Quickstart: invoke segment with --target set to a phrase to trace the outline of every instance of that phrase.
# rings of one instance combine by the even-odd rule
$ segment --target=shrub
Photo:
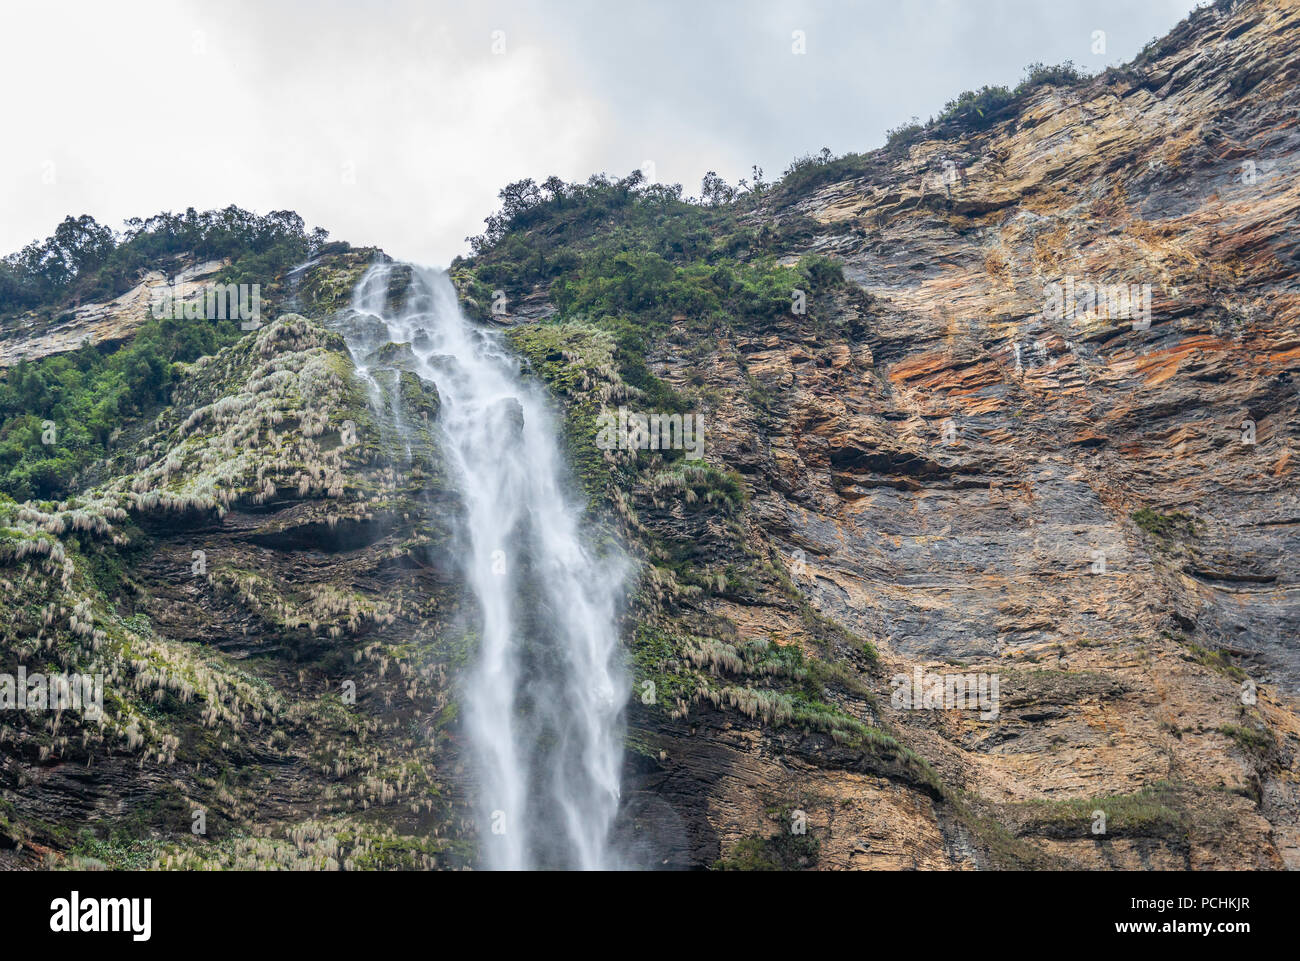
[[[262,217],[232,205],[220,210],[199,212],[189,207],[183,214],[161,213],[148,219],[132,218],[126,222],[126,231],[119,236],[87,215],[66,218],[46,240],[35,242],[0,261],[0,315],[54,302],[69,296],[84,300],[110,298],[133,286],[143,270],[170,256],[187,255],[203,260],[230,258],[238,261],[254,281],[270,277],[307,258],[324,243],[327,233],[319,228],[308,233],[300,216],[292,211],[275,211]]]
[[[785,871],[806,869],[815,865],[820,855],[820,841],[813,836],[782,833],[766,838],[755,836],[744,838],[737,842],[728,858],[715,862],[713,869],[727,871]]]
[[[1161,514],[1149,508],[1143,508],[1132,513],[1131,518],[1136,525],[1149,534],[1161,539],[1180,536],[1193,536],[1196,532],[1196,523],[1194,519],[1180,512],[1175,512],[1167,515]]]
[[[1042,85],[1063,86],[1073,86],[1085,82],[1089,79],[1088,75],[1078,69],[1072,61],[1068,60],[1058,65],[1047,65],[1037,62],[1028,65],[1025,69],[1025,76],[1014,92],[1014,97],[1019,97]]]
[[[919,118],[913,116],[909,122],[888,130],[886,134],[886,142],[888,147],[896,147],[910,143],[926,130],[928,125],[920,122]]]
[[[986,86],[977,91],[966,91],[947,103],[937,119],[938,123],[957,122],[980,129],[991,124],[999,112],[1014,101],[1015,95],[1005,86]]]

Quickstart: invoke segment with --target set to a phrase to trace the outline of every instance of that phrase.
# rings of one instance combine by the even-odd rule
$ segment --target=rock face
[[[109,302],[74,305],[49,322],[41,322],[35,311],[18,317],[0,339],[0,368],[8,367],[25,358],[34,358],[74,350],[87,342],[97,345],[111,344],[129,339],[150,316],[156,296],[163,290],[179,304],[201,295],[202,286],[212,281],[225,265],[226,261],[209,261],[188,266],[169,274],[159,270],[150,270],[136,287]]]
[[[657,352],[653,370],[676,388],[696,383],[719,401],[707,409],[709,462],[739,471],[750,496],[736,539],[784,568],[810,606],[878,646],[873,720],[931,764],[943,787],[925,794],[866,759],[834,756],[823,734],[777,741],[766,729],[709,709],[672,724],[634,713],[649,750],[631,780],[656,805],[645,817],[676,838],[682,864],[747,854],[787,833],[789,811],[803,810],[823,867],[1036,866],[1246,868],[1300,867],[1296,784],[1300,505],[1293,473],[1300,301],[1295,279],[1300,133],[1300,8],[1290,2],[1201,11],[1122,74],[1067,88],[1042,87],[1007,121],[863,158],[858,170],[805,193],[778,192],[752,215],[756,225],[802,216],[817,224],[787,254],[830,253],[852,283],[828,309],[843,322],[831,333],[798,316],[760,331],[732,325],[706,353],[673,346]],[[671,617],[715,636],[809,642],[795,602],[774,602],[772,588],[685,600]],[[921,668],[925,674],[998,674],[1002,704],[996,720],[959,710],[900,710],[890,704],[891,680]],[[683,526],[680,508],[640,519],[659,533]],[[693,526],[705,564],[730,560]],[[1106,833],[1094,832],[1095,811],[1110,812]]]
[[[1003,698],[1020,699],[1016,670],[1027,661],[1062,685],[1029,684],[1026,704],[991,726],[966,724],[948,733],[946,778],[1001,805],[1041,798],[1118,794],[1162,778],[1230,796],[1206,802],[1234,820],[1230,855],[1190,831],[1183,857],[1190,866],[1297,865],[1294,697],[1300,690],[1297,488],[1293,474],[1300,295],[1295,283],[1300,121],[1295,4],[1263,4],[1207,13],[1163,42],[1129,80],[1039,93],[1015,120],[961,141],[917,144],[883,181],[870,177],[830,185],[795,205],[820,223],[851,228],[816,244],[844,259],[847,275],[872,295],[871,364],[836,363],[835,345],[820,345],[825,363],[793,365],[813,344],[785,342],[750,355],[771,368],[797,370],[764,472],[792,494],[760,499],[781,546],[806,552],[806,585],[819,607],[914,663],[963,662],[1005,672]],[[1105,309],[1052,315],[1052,292],[1084,284],[1150,288],[1150,312],[1120,318]],[[1207,671],[1197,650],[1221,651],[1264,692],[1254,706],[1242,705],[1240,678]],[[1260,731],[1263,759],[1233,738],[1238,725]],[[1107,853],[1091,838],[1068,849],[1089,865]],[[955,158],[964,176],[935,190],[945,158]],[[1191,520],[1175,529],[1161,520],[1181,513]],[[1096,677],[1113,683],[1101,689],[1074,681]]]
[[[1299,499],[1293,473],[1300,337],[1296,231],[1300,200],[1300,5],[1249,3],[1201,10],[1129,67],[1070,87],[1040,86],[978,125],[947,120],[890,147],[778,185],[739,215],[785,264],[821,254],[842,265],[843,281],[814,287],[805,313],[737,315],[702,333],[685,314],[666,324],[573,311],[565,274],[515,291],[499,313],[497,286],[527,273],[504,252],[457,264],[453,276],[471,314],[496,323],[564,410],[570,461],[596,516],[640,565],[624,628],[633,672],[619,842],[631,867],[732,869],[1289,868],[1300,866]],[[457,677],[474,652],[473,612],[457,577],[437,430],[438,399],[402,363],[411,346],[374,341],[359,377],[337,332],[365,323],[346,303],[373,251],[333,252],[296,272],[291,313],[188,369],[167,406],[123,430],[91,489],[63,503],[0,506],[0,647],[5,663],[106,673],[105,720],[8,712],[0,718],[0,866],[464,867],[476,864],[470,781],[458,726]],[[705,424],[704,458],[594,444],[601,416],[678,402]],[[0,359],[69,349],[80,337],[5,338]],[[408,451],[392,413],[424,427]]]

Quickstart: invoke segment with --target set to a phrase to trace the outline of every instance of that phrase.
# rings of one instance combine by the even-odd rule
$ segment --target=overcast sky
[[[440,265],[465,249],[464,236],[479,233],[502,185],[522,177],[582,179],[599,170],[620,176],[652,162],[654,177],[697,195],[702,174],[712,168],[733,182],[757,163],[773,178],[795,157],[827,146],[837,153],[880,146],[886,130],[917,116],[927,118],[963,89],[1018,80],[1026,63],[1070,60],[1092,71],[1127,60],[1191,11],[1193,0],[688,0],[454,3],[405,1],[74,3],[0,1],[0,84],[5,92],[0,170],[0,254],[48,235],[65,215],[87,213],[117,229],[125,217],[234,203],[261,212],[287,208],[355,245],[380,245],[395,256]],[[1094,53],[1094,31],[1105,31],[1105,53]]]

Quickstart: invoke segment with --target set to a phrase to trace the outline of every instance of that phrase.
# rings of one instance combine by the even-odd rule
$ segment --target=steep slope
[[[460,592],[447,560],[447,513],[457,506],[438,496],[442,466],[429,432],[438,402],[410,373],[383,378],[425,438],[398,468],[390,455],[400,447],[396,426],[374,415],[341,336],[297,314],[286,314],[230,347],[189,366],[166,408],[119,440],[93,492],[64,502],[3,506],[4,659],[35,670],[104,673],[104,721],[77,712],[6,712],[0,768],[0,858],[7,866],[105,863],[109,866],[447,867],[468,862],[473,852],[448,838],[462,827],[454,751],[442,729],[456,717],[453,675],[463,665],[470,642],[450,626]],[[336,279],[349,288],[375,254],[340,254],[303,294],[318,314],[321,283]]]
[[[813,845],[789,833],[789,812],[803,810],[822,866],[1280,867],[1297,865],[1296,720],[1296,488],[1292,479],[1297,341],[1297,5],[1250,4],[1201,10],[1129,68],[1072,87],[1039,86],[985,121],[945,120],[879,153],[806,168],[741,208],[738,225],[756,239],[740,260],[831,255],[848,283],[811,293],[807,312],[700,319],[683,309],[646,355],[651,371],[706,416],[708,464],[743,476],[747,505],[704,518],[648,468],[623,481],[646,543],[668,581],[687,567],[694,586],[644,605],[662,612],[666,635],[637,633],[639,680],[663,664],[687,665],[684,704],[663,712],[632,706],[642,752],[629,807],[677,842],[679,864],[729,856],[751,866],[809,860]],[[834,673],[821,693],[858,720],[887,729],[929,763],[936,777],[897,769],[897,759],[795,719],[779,724],[725,691],[770,686],[738,650],[760,638],[860,672],[867,664],[850,641],[819,638],[813,615],[827,615],[881,650],[864,696]],[[891,680],[920,666],[926,673],[999,675],[1001,715],[891,708]],[[1053,284],[1137,285],[1135,310],[1052,311]],[[501,244],[479,257],[478,271],[497,281]],[[551,289],[563,318],[576,320],[560,277]],[[599,313],[607,299],[581,319],[588,326],[623,329]],[[1094,834],[1095,811],[1108,812],[1106,834]],[[541,247],[550,226],[527,235]],[[525,350],[542,335],[520,333]]]

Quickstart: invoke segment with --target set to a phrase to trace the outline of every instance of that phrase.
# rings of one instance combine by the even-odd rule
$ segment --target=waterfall
[[[363,277],[353,294],[353,322],[346,334],[359,373],[379,396],[368,357],[384,341],[411,346],[415,373],[438,388],[441,444],[464,511],[456,532],[464,578],[477,606],[478,656],[464,681],[462,714],[479,786],[479,838],[484,864],[497,869],[561,868],[599,869],[619,866],[608,837],[618,809],[624,726],[623,707],[631,685],[623,667],[616,620],[623,587],[623,562],[596,556],[584,542],[583,513],[568,491],[558,424],[544,390],[521,376],[520,365],[499,334],[469,321],[461,312],[454,287],[444,271],[377,263]],[[392,290],[410,271],[402,305],[394,308]]]

